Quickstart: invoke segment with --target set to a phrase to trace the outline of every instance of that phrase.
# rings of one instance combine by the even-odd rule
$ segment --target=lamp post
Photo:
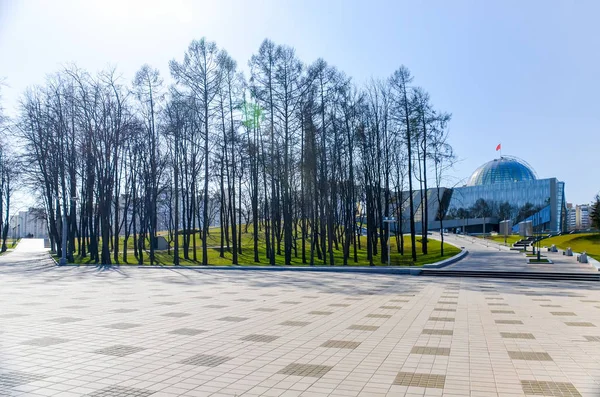
[[[63,203],[62,230],[62,249],[61,247],[62,254],[58,264],[62,266],[67,264],[67,242],[68,238],[67,223],[67,209],[66,204]],[[70,203],[71,209],[74,201],[78,201],[80,199],[77,197],[70,197]],[[57,195],[57,202],[60,198]]]
[[[542,244],[541,233],[540,214],[538,211],[538,236],[537,240],[538,246],[538,263],[540,260],[541,256],[540,251],[542,248]]]
[[[390,266],[390,223],[396,222],[395,218],[393,217],[385,217],[383,221],[385,223],[387,223],[387,265]]]
[[[62,266],[67,264],[66,254],[67,246],[67,228],[66,226],[67,222],[67,218],[66,213],[67,212],[63,211],[62,222],[62,254],[59,263]]]

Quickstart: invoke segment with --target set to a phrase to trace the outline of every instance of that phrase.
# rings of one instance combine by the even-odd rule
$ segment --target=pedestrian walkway
[[[240,272],[151,269],[37,266],[14,253],[0,262],[0,396],[110,397],[243,396],[377,397],[382,396],[519,396],[536,395],[597,397],[600,393],[600,290],[591,282],[480,279],[332,273],[266,272]],[[479,258],[493,260],[493,254],[482,249]],[[40,254],[31,242],[31,253]]]
[[[21,270],[26,271],[37,268],[39,266],[43,266],[45,267],[54,265],[54,263],[50,257],[47,248],[44,248],[44,239],[32,239],[22,238],[19,242],[15,249],[0,256],[0,266],[8,267],[7,266],[13,267],[20,266],[17,270]]]
[[[530,271],[551,272],[556,272],[593,273],[598,271],[592,265],[579,263],[575,256],[569,257],[563,256],[561,252],[553,253],[543,249],[541,254],[554,263],[548,264],[543,264],[539,263],[531,264],[527,264],[527,259],[524,254],[518,251],[511,251],[510,248],[491,241],[459,235],[449,235],[444,237],[447,242],[464,247],[469,251],[469,255],[460,261],[444,269],[451,270],[517,271],[532,272]]]

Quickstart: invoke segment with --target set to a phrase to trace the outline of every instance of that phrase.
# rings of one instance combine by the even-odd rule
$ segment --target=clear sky
[[[310,0],[195,1],[103,0],[51,1],[0,0],[0,77],[4,77],[9,87],[4,89],[4,106],[11,115],[19,96],[28,85],[43,82],[45,76],[72,62],[93,72],[115,64],[129,82],[143,62],[158,67],[167,78],[169,59],[181,59],[190,41],[205,36],[227,50],[243,69],[264,38],[295,47],[299,58],[308,64],[320,56],[362,83],[373,77],[388,77],[401,63],[409,67],[415,77],[415,83],[425,88],[438,108],[452,113],[451,141],[460,160],[453,172],[456,181],[466,178],[481,164],[494,158],[496,145],[502,141],[503,154],[515,155],[528,161],[541,177],[555,177],[566,182],[567,201],[578,203],[589,202],[600,189],[600,77],[599,25],[600,1],[517,1],[459,0],[399,1]]]

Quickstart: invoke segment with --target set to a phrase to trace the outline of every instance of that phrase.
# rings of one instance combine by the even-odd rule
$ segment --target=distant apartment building
[[[9,228],[10,226],[9,235],[13,238],[25,238],[29,237],[38,238],[47,238],[48,234],[47,221],[46,222],[44,211],[36,208],[31,208],[26,211],[20,211],[11,218]]]
[[[571,231],[576,229],[576,213],[575,208],[572,203],[567,203],[567,231]]]
[[[574,205],[571,203],[567,203],[567,220],[568,230],[584,230],[590,228],[591,224],[590,215],[591,210],[590,205],[586,204],[578,205]]]

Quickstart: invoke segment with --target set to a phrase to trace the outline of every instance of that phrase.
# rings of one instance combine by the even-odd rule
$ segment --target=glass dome
[[[524,161],[515,157],[508,157],[504,156],[486,163],[475,170],[466,186],[473,186],[488,185],[511,182],[517,182],[538,179],[532,168]]]

